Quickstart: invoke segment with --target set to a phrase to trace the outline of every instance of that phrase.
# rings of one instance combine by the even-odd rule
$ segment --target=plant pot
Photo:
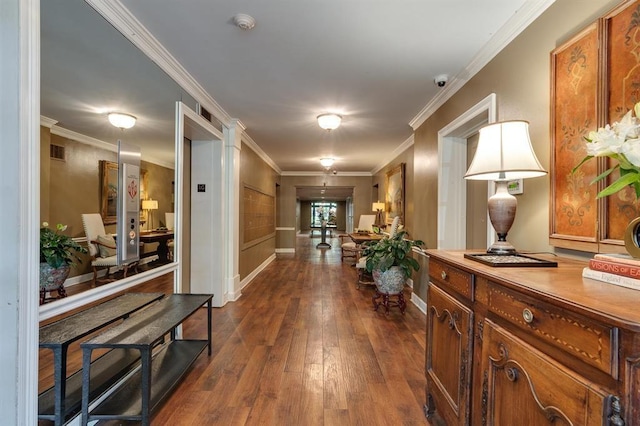
[[[626,228],[624,236],[625,248],[628,254],[634,258],[640,259],[640,216],[631,221]]]
[[[386,294],[397,294],[403,291],[406,280],[403,270],[398,266],[393,266],[383,273],[379,270],[373,270],[372,274],[374,281],[379,293]]]
[[[70,273],[70,265],[63,265],[57,268],[52,267],[47,262],[42,262],[40,265],[39,286],[40,292],[40,304],[44,303],[45,299],[45,295],[47,291],[57,290],[59,297],[66,297],[66,292],[64,288],[64,283]]]

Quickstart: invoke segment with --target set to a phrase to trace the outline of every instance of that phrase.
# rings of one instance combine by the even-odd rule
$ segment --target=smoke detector
[[[256,23],[255,19],[251,16],[246,14],[238,14],[233,17],[233,23],[238,27],[243,30],[250,30],[254,28]]]

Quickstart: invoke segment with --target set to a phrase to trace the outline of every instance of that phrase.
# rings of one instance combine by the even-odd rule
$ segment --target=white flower
[[[637,199],[640,199],[640,122],[638,118],[640,114],[640,102],[635,104],[633,109],[627,112],[620,121],[591,132],[585,139],[587,140],[586,146],[587,156],[572,170],[574,171],[591,158],[596,157],[609,157],[618,163],[596,177],[591,183],[595,183],[607,179],[611,172],[618,168],[620,169],[620,175],[614,182],[598,193],[597,197],[599,198],[611,195],[629,186],[634,188]]]
[[[623,143],[620,151],[627,159],[633,166],[640,167],[640,139],[634,139],[628,140]]]
[[[588,140],[591,142],[586,144],[587,155],[592,156],[607,156],[619,153],[624,140],[614,130],[611,126],[607,125],[603,128],[601,128],[596,132],[593,131],[589,133]]]
[[[49,226],[48,222],[44,221],[43,223],[42,221],[42,227],[46,227],[45,228]]]

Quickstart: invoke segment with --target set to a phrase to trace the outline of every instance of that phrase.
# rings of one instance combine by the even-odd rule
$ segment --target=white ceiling
[[[321,172],[320,157],[334,157],[337,173],[373,173],[390,160],[389,154],[403,145],[413,134],[409,123],[418,121],[429,107],[460,87],[487,59],[487,53],[500,48],[554,0],[269,0],[119,0],[169,52],[230,117],[239,119],[252,139],[282,173]],[[193,106],[196,101],[98,16],[81,0],[42,1],[42,114],[59,122],[59,126],[110,142],[122,137],[143,147],[143,156],[171,164],[173,155],[173,107],[178,98]],[[109,127],[103,114],[115,108],[139,116],[138,125],[124,133]],[[329,133],[319,128],[314,117],[327,110],[344,115],[343,126]],[[236,13],[251,14],[258,23],[252,31],[241,30],[230,22]],[[433,79],[442,73],[450,76],[445,89],[437,87]]]

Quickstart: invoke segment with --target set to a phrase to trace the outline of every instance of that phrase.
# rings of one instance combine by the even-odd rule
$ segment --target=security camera
[[[442,74],[435,77],[434,82],[439,88],[444,88],[448,81],[448,77],[446,74]]]

